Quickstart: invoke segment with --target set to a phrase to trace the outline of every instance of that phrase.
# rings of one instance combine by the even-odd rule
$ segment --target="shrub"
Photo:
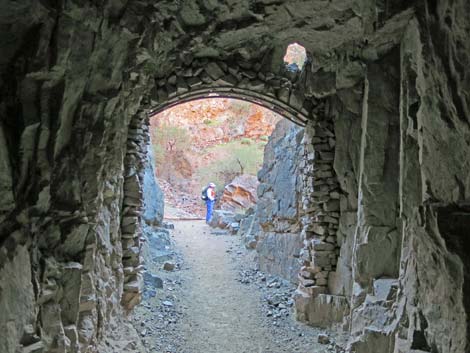
[[[156,164],[161,167],[156,170],[162,172],[172,170],[172,166],[191,146],[191,138],[186,129],[174,126],[167,125],[163,125],[153,130],[153,146]]]
[[[244,143],[240,140],[209,148],[207,153],[214,152],[218,155],[223,154],[227,156],[226,158],[210,163],[207,167],[199,169],[196,173],[201,181],[203,185],[213,181],[217,185],[217,189],[220,190],[237,176],[241,174],[247,174],[256,175],[262,165],[263,159],[264,143],[250,140],[250,145],[242,144]]]

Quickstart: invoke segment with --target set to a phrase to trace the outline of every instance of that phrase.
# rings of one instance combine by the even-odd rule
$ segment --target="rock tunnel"
[[[294,232],[297,240],[298,288],[294,299],[297,319],[314,326],[327,327],[340,323],[349,336],[348,352],[414,352],[455,353],[469,352],[468,251],[470,144],[469,82],[470,36],[469,4],[464,0],[381,1],[263,0],[140,1],[104,0],[94,2],[17,0],[0,4],[0,191],[0,352],[95,352],[117,318],[140,302],[142,264],[139,252],[139,223],[142,216],[142,181],[148,134],[148,115],[181,102],[209,96],[238,97],[265,106],[306,128],[300,143],[298,225]],[[309,60],[297,74],[285,70],[282,59],[288,44],[298,42],[307,49]]]

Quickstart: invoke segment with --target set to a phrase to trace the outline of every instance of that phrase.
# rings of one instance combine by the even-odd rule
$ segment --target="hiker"
[[[213,207],[216,199],[216,195],[215,184],[211,182],[208,185],[202,192],[202,198],[206,203],[207,212],[206,213],[206,223],[210,222],[212,218]]]

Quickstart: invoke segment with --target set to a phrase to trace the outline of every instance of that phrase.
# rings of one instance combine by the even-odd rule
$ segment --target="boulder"
[[[243,216],[244,215],[234,213],[229,211],[219,210],[215,210],[213,213],[212,220],[211,218],[210,226],[218,228],[222,228],[225,229],[231,227],[232,224],[239,223]]]
[[[223,194],[220,200],[220,205],[221,209],[235,212],[240,210],[247,209],[256,204],[257,200],[257,192],[258,180],[256,176],[245,174],[236,177],[232,182],[225,187]]]

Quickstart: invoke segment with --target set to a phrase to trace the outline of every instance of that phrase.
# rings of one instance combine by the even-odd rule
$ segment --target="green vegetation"
[[[242,100],[234,99],[230,101],[230,110],[231,110],[237,115],[241,118],[245,117],[246,116],[250,113],[253,103],[248,102]]]
[[[245,144],[243,139],[219,145],[207,149],[207,154],[224,155],[227,157],[210,163],[207,168],[199,169],[196,173],[204,186],[209,182],[214,182],[217,186],[217,190],[222,190],[224,186],[240,174],[249,174],[256,175],[262,165],[264,148],[266,142],[262,141],[256,141],[250,140],[250,144]]]
[[[153,132],[153,141],[157,141],[153,145],[155,158],[157,165],[163,165],[169,161],[172,161],[174,157],[189,149],[191,145],[191,138],[186,129],[174,126],[162,125]]]
[[[222,125],[222,121],[221,120],[217,120],[205,119],[203,122],[205,125],[213,127],[217,127],[221,125]]]

